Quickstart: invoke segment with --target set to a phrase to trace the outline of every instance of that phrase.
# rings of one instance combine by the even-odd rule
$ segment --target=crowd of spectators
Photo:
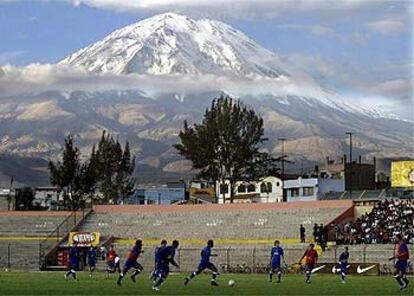
[[[344,225],[335,225],[336,244],[359,244],[363,243],[368,244],[380,244],[394,243],[396,234],[401,234],[407,243],[414,243],[414,228],[413,224],[414,200],[397,200],[386,200],[377,202],[371,211],[363,215],[355,220]]]

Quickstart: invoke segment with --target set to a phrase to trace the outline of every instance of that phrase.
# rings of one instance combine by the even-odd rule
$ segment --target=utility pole
[[[351,132],[346,132],[347,135],[349,135],[349,139],[350,143],[349,148],[349,187],[350,197],[352,200],[352,137],[353,133]]]
[[[284,141],[285,143],[286,138],[278,138],[278,140],[282,142],[281,150],[282,150],[282,184],[282,201],[285,202],[286,200],[286,196],[284,188],[285,170],[284,164],[285,164],[284,146]]]

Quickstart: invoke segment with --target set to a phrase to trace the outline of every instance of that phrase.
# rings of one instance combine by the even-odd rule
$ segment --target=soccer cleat
[[[277,280],[276,283],[281,283],[281,281],[279,280]]]
[[[212,280],[211,283],[212,286],[219,286],[219,284],[214,280]]]
[[[189,282],[190,280],[187,276],[184,281],[184,284],[186,287]]]
[[[157,286],[153,286],[152,289],[156,291],[160,291],[160,288]]]
[[[131,276],[131,278],[132,282],[136,283],[136,280],[134,276]]]

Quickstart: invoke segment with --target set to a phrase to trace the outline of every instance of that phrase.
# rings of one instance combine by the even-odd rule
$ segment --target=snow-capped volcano
[[[271,77],[273,78],[288,74],[277,65],[277,55],[262,47],[243,33],[222,22],[207,19],[195,20],[185,16],[173,13],[166,13],[143,20],[115,31],[100,41],[82,49],[64,59],[59,63],[83,67],[90,71],[106,73],[125,74],[131,73],[150,74],[154,75],[183,73],[227,75],[244,77],[255,76]]]
[[[69,133],[76,134],[82,153],[89,153],[92,145],[99,141],[103,129],[123,140],[128,139],[139,166],[138,172],[143,179],[158,182],[160,174],[169,175],[178,172],[182,179],[183,165],[172,148],[185,120],[191,123],[200,122],[212,99],[224,92],[237,96],[245,103],[253,107],[263,118],[268,141],[265,148],[276,155],[280,153],[280,143],[276,140],[281,136],[288,138],[285,144],[290,158],[294,160],[317,162],[325,161],[326,157],[340,157],[348,149],[345,131],[355,131],[354,147],[357,155],[369,157],[402,157],[413,154],[412,123],[392,118],[370,106],[364,108],[349,101],[341,95],[322,87],[320,83],[305,73],[299,73],[280,59],[278,55],[262,47],[241,32],[222,22],[210,20],[194,20],[182,15],[167,12],[115,31],[103,39],[63,59],[59,65],[32,65],[20,70],[9,67],[0,68],[0,78],[17,77],[19,87],[23,82],[30,86],[31,91],[0,98],[0,154],[36,157],[47,159],[53,158],[60,154],[63,138]],[[23,182],[39,172],[39,164],[30,159],[33,169],[30,173],[25,165],[21,170],[18,165],[0,165],[0,181],[3,176],[19,176]],[[45,79],[38,80],[37,75],[44,75]],[[78,71],[77,67],[88,70]]]

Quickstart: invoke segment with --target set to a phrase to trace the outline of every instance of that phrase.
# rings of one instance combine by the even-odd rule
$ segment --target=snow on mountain
[[[198,74],[213,74],[245,77],[254,76],[270,77],[274,78],[288,74],[277,65],[275,54],[261,46],[241,32],[224,23],[213,20],[194,20],[185,16],[173,13],[165,13],[144,20],[115,31],[100,41],[82,49],[63,60],[59,63],[83,67],[90,71],[105,73],[125,74],[134,73],[159,75],[164,74],[181,74],[185,73]]]

